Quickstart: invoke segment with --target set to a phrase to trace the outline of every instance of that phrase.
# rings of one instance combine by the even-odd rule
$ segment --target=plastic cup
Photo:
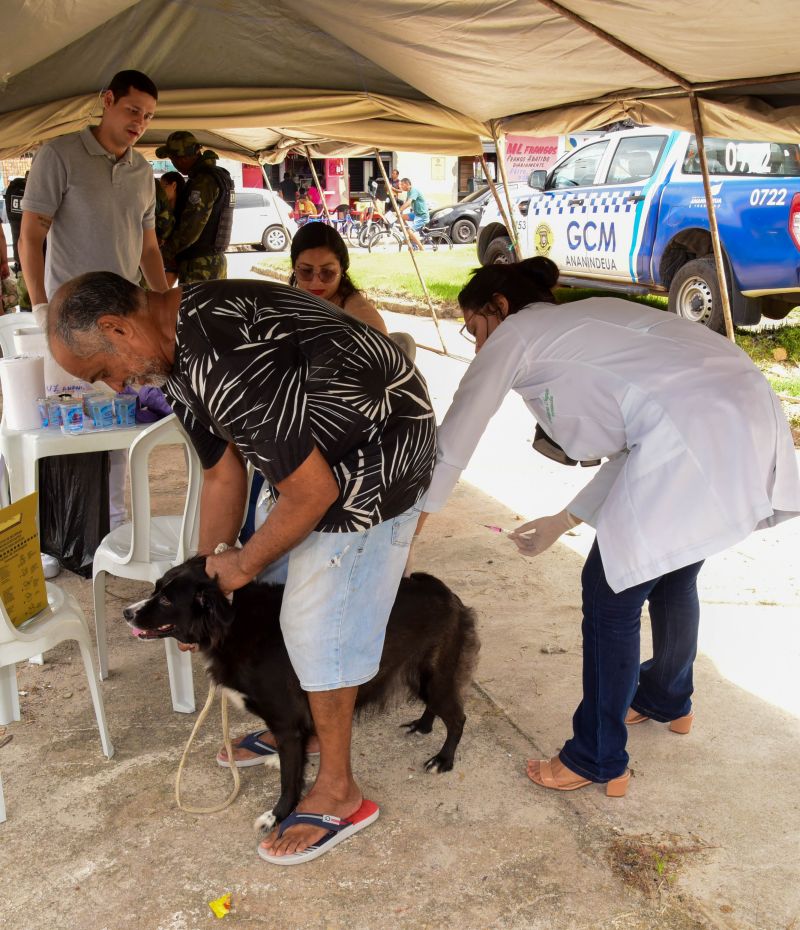
[[[133,426],[137,423],[135,417],[137,396],[134,394],[118,393],[114,399],[114,408],[116,415],[116,421],[118,425],[124,427]]]
[[[88,414],[91,418],[93,425],[95,429],[107,429],[115,426],[115,421],[114,398],[110,395],[94,394],[89,397],[87,402],[88,410]]]
[[[47,397],[37,398],[37,404],[42,428],[47,428],[50,424],[50,418]]]
[[[62,401],[60,405],[62,420],[62,431],[70,433],[81,432],[84,427],[84,423],[83,402],[82,398],[74,398],[67,401]]]
[[[62,401],[60,397],[56,396],[49,396],[47,399],[48,412],[49,418],[49,425],[52,427],[59,427],[63,425],[63,420],[61,410],[61,405]]]

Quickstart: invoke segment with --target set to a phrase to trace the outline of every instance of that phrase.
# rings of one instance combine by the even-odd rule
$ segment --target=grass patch
[[[613,870],[621,877],[624,883],[651,897],[661,898],[674,888],[682,866],[690,856],[712,848],[693,836],[688,837],[689,842],[677,835],[671,834],[658,840],[650,836],[622,836],[614,839],[609,849],[609,856]]]
[[[800,365],[800,325],[783,325],[781,326],[768,326],[757,332],[753,332],[737,329],[735,334],[736,342],[751,358],[756,364],[765,365],[773,365],[776,361],[776,349],[781,356],[780,350],[784,350],[786,354],[785,361],[789,364]]]

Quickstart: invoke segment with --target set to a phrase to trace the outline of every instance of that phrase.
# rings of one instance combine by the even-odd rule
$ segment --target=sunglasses
[[[340,275],[340,271],[335,269],[327,268],[316,269],[312,266],[298,265],[294,269],[297,279],[304,282],[310,282],[316,277],[324,284],[332,284]]]

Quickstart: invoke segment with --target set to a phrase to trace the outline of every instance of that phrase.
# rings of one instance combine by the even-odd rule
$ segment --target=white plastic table
[[[43,428],[23,430],[9,430],[4,421],[0,426],[0,454],[4,457],[9,475],[9,495],[12,502],[38,489],[38,460],[48,457],[99,451],[128,449],[135,437],[151,424],[138,424],[132,427],[121,427],[98,431],[86,426],[81,433],[65,434],[58,428]]]

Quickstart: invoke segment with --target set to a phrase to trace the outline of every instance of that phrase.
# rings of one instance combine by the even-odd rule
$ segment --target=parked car
[[[529,183],[534,190],[516,201],[515,212],[523,257],[546,255],[558,265],[563,285],[602,287],[615,292],[668,294],[670,311],[721,332],[725,329],[695,137],[689,133],[651,127],[609,134],[568,153],[549,170],[532,172]],[[779,320],[800,303],[800,146],[795,143],[757,142],[707,138],[705,143],[734,324],[756,324],[762,315]],[[483,214],[478,236],[478,257],[482,264],[513,261],[510,237],[496,208],[490,203]]]
[[[494,202],[489,186],[482,186],[457,203],[443,207],[431,209],[429,227],[443,229],[456,244],[470,243],[475,240],[483,212],[487,205]],[[526,184],[510,183],[510,189],[514,195],[521,189],[527,190]],[[496,185],[498,192],[502,197],[503,185]]]
[[[458,203],[435,209],[430,212],[429,227],[443,229],[455,243],[468,243],[474,241],[483,210],[492,195],[490,189],[484,186],[470,194]]]
[[[235,190],[236,197],[230,245],[250,244],[271,251],[283,251],[287,248],[298,227],[292,216],[289,206],[278,194],[264,189],[248,188]]]

